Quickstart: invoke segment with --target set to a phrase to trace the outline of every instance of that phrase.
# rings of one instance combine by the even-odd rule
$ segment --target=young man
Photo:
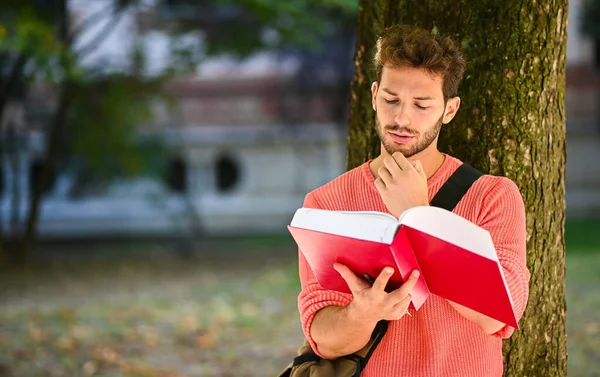
[[[381,143],[381,155],[307,194],[304,207],[355,211],[370,210],[388,212],[397,217],[408,208],[428,204],[443,184],[463,162],[439,151],[436,146],[440,129],[454,118],[460,106],[457,90],[465,68],[464,59],[452,40],[433,35],[425,31],[401,26],[395,26],[386,30],[378,41],[374,60],[378,80],[372,84],[372,105],[376,115],[376,127]],[[304,332],[316,353],[325,358],[335,358],[358,351],[367,343],[377,322],[382,319],[391,320],[388,331],[363,372],[363,377],[378,376],[458,376],[501,376],[503,371],[502,339],[510,337],[514,330],[497,321],[432,294],[418,312],[407,313],[411,290],[417,278],[412,277],[396,291],[387,294],[384,289],[392,271],[383,271],[372,286],[342,265],[334,266],[350,286],[352,295],[322,289],[301,252],[299,270],[302,287],[298,302]],[[517,317],[522,315],[527,302],[529,274],[526,265],[526,229],[524,204],[517,186],[507,178],[485,175],[478,179],[453,211],[490,232],[512,296]]]

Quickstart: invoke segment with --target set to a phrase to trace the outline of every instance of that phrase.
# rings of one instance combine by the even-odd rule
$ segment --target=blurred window
[[[187,170],[186,163],[182,157],[178,156],[177,157],[171,158],[167,165],[166,180],[168,187],[172,190],[178,193],[185,193],[187,190]]]
[[[238,185],[240,177],[240,168],[238,162],[228,155],[220,155],[216,160],[215,169],[217,190],[220,192],[228,192],[234,189]]]

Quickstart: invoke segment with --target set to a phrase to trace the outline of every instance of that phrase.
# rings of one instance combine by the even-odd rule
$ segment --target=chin
[[[391,155],[392,155],[397,152],[399,152],[403,155],[408,158],[413,156],[416,153],[413,153],[413,151],[409,149],[397,148],[385,148],[386,151]]]

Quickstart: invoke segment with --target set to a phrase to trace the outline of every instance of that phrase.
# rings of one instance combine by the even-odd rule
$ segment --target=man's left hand
[[[410,208],[423,205],[429,205],[428,198],[427,178],[420,161],[414,162],[414,165],[399,152],[395,152],[391,157],[384,157],[382,166],[378,170],[379,177],[375,181],[375,185],[384,203],[391,214],[397,218],[405,211]]]

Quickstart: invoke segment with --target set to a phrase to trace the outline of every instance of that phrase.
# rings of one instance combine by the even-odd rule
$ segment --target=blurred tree
[[[137,127],[152,116],[151,105],[169,77],[194,70],[199,62],[211,55],[226,54],[242,58],[258,50],[288,49],[302,56],[309,54],[327,56],[322,44],[322,39],[334,36],[340,28],[352,30],[357,8],[355,0],[304,0],[289,2],[274,0],[158,0],[152,3],[135,0],[106,0],[106,7],[78,21],[70,7],[73,2],[65,0],[4,0],[0,5],[0,124],[3,150],[0,159],[4,157],[4,148],[8,131],[5,110],[12,104],[25,102],[30,84],[43,84],[52,86],[53,107],[45,112],[35,109],[41,116],[37,120],[45,136],[44,154],[38,165],[23,235],[17,251],[18,259],[24,263],[28,257],[28,251],[35,238],[40,202],[53,177],[65,169],[75,167],[88,172],[79,177],[84,182],[110,179],[118,175],[155,174],[165,165],[154,152],[161,146],[152,138],[141,149],[135,136]],[[168,32],[171,37],[171,59],[164,70],[149,76],[144,66],[145,58],[143,50],[137,43],[131,52],[131,66],[117,74],[104,66],[91,66],[83,61],[107,38],[126,12],[134,12],[143,32],[160,29]],[[101,24],[100,31],[83,46],[76,44],[78,38]],[[22,188],[13,185],[13,198],[17,198]],[[0,250],[4,251],[2,240],[2,226],[0,222]]]
[[[485,172],[510,177],[520,188],[526,205],[528,234],[528,264],[531,274],[529,303],[519,331],[504,343],[505,376],[566,376],[566,308],[564,292],[565,268],[564,222],[565,218],[565,109],[564,105],[566,33],[568,0],[539,3],[528,3],[512,0],[498,2],[494,0],[453,2],[400,0],[395,2],[362,0],[359,13],[355,62],[356,70],[353,79],[347,167],[352,168],[379,154],[380,143],[374,128],[370,86],[375,77],[371,61],[376,36],[387,26],[398,23],[413,25],[454,37],[460,44],[467,58],[468,66],[460,91],[462,101],[461,108],[454,121],[443,129],[440,138],[440,148]]]
[[[16,243],[13,256],[19,264],[26,263],[29,248],[34,240],[40,201],[50,185],[51,177],[57,175],[60,161],[65,166],[74,158],[89,162],[95,173],[106,173],[107,162],[113,163],[113,172],[140,173],[139,159],[132,130],[148,115],[151,97],[159,79],[145,79],[126,72],[121,76],[100,72],[94,67],[84,67],[80,62],[105,39],[118,18],[131,5],[125,1],[116,2],[103,16],[109,18],[106,27],[85,46],[75,48],[73,42],[81,31],[102,19],[96,15],[74,28],[66,0],[34,0],[27,2],[3,2],[0,12],[3,33],[0,42],[1,53],[4,58],[1,65],[3,89],[0,101],[0,115],[4,114],[9,102],[24,101],[29,84],[42,83],[52,87],[56,98],[53,109],[41,119],[45,145],[42,159],[34,165],[29,210],[23,231],[19,229],[12,236],[22,235],[21,241]],[[16,201],[23,189],[14,183],[11,200]],[[103,155],[109,161],[99,164],[98,148],[104,148]],[[20,217],[14,214],[19,208],[13,204],[13,219]],[[22,129],[20,135],[26,134],[28,130]]]

